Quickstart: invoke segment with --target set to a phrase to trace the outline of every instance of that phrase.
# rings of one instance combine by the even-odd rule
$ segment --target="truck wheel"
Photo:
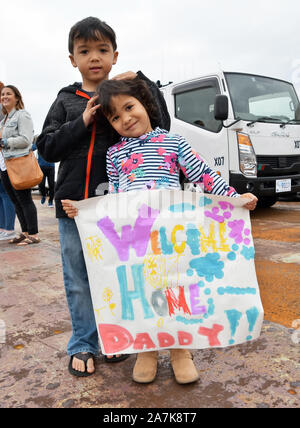
[[[266,208],[270,207],[276,203],[278,199],[276,198],[278,197],[263,197],[258,199],[258,203],[257,206],[262,208]]]

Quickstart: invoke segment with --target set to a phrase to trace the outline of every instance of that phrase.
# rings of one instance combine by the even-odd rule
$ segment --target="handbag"
[[[22,190],[29,189],[37,185],[42,181],[43,177],[43,173],[33,152],[31,150],[28,155],[7,159],[5,161],[7,171],[11,184],[15,190]]]

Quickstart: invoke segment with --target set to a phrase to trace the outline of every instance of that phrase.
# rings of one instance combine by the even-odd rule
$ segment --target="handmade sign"
[[[242,208],[245,201],[241,198],[219,197],[200,193],[175,190],[154,190],[113,194],[78,202],[79,213],[76,220],[80,235],[88,273],[92,298],[102,351],[106,354],[134,353],[160,349],[179,348],[199,349],[213,347],[224,347],[248,341],[259,337],[263,318],[263,312],[254,264],[254,250],[248,209]]]

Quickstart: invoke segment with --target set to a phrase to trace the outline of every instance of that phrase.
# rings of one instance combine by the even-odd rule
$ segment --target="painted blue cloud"
[[[202,257],[191,260],[189,264],[191,268],[196,270],[198,277],[204,277],[206,281],[211,282],[213,281],[215,276],[218,279],[222,279],[224,276],[223,267],[224,269],[224,263],[221,261],[219,261],[220,257],[219,253],[210,253],[203,257]]]

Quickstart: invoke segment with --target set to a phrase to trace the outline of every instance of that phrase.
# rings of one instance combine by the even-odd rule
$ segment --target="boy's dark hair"
[[[114,31],[109,25],[95,17],[88,17],[76,23],[71,29],[69,33],[69,37],[68,46],[70,54],[73,54],[74,48],[74,43],[76,39],[82,39],[86,41],[91,40],[97,41],[99,38],[103,38],[109,40],[113,46],[113,50],[116,51],[117,49],[116,36]]]
[[[135,79],[113,80],[106,80],[100,83],[97,89],[98,100],[101,107],[98,111],[101,110],[105,117],[111,117],[114,113],[111,103],[112,97],[120,95],[128,95],[137,99],[145,108],[149,116],[152,127],[155,128],[158,124],[158,107],[148,87],[144,81],[137,77]]]

